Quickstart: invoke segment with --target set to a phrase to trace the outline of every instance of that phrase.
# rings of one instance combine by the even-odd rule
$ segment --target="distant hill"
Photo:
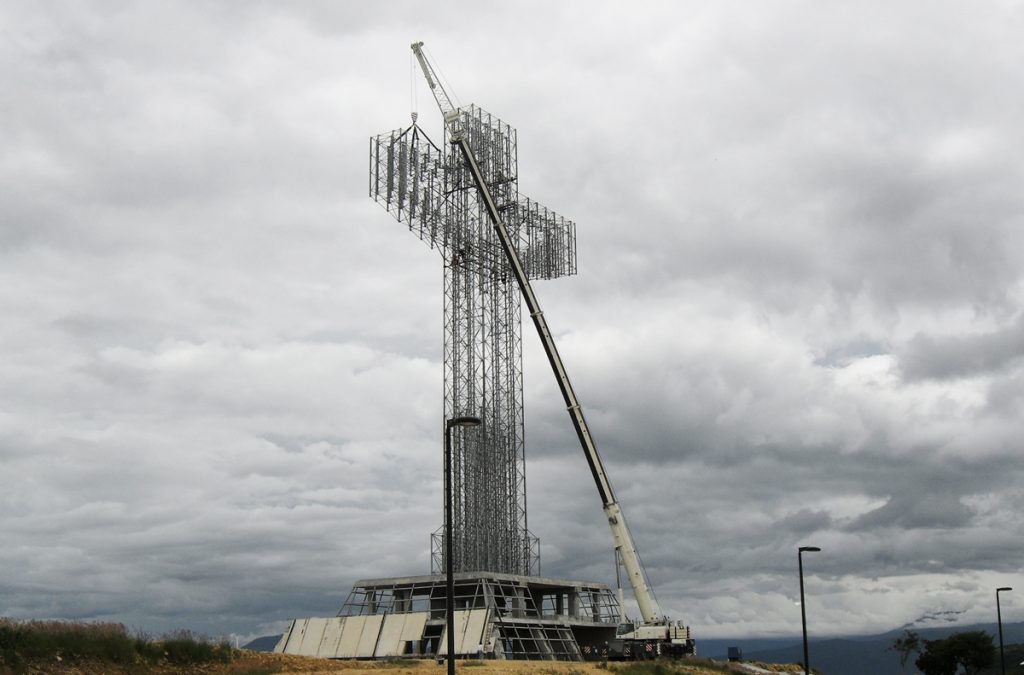
[[[809,648],[810,663],[813,669],[827,675],[898,675],[905,672],[901,670],[897,653],[888,649],[892,641],[872,640],[833,639],[810,643]],[[771,663],[802,663],[802,643],[797,643],[785,648],[767,651],[744,652],[744,659]]]
[[[890,649],[894,640],[903,634],[904,627],[876,635],[809,639],[809,659],[812,667],[826,675],[902,675],[913,670],[913,654],[905,671],[900,668],[898,654]],[[802,663],[802,638],[798,636],[786,638],[736,639],[697,639],[698,654],[713,658],[726,658],[729,646],[742,648],[744,660],[771,663]],[[923,638],[932,640],[945,638],[954,633],[976,630],[981,630],[993,636],[997,636],[997,624],[952,625],[929,628],[911,628]],[[1008,646],[1015,645],[1013,650],[1007,648],[1007,664],[1021,662],[1011,660],[1011,654],[1018,654],[1016,645],[1024,643],[1024,623],[1003,624],[1004,643]]]

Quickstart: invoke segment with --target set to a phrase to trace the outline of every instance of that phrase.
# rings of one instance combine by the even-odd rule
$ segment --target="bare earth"
[[[192,666],[119,667],[108,664],[32,663],[25,672],[35,675],[93,675],[100,672],[109,675],[273,675],[279,673],[318,675],[344,671],[351,675],[446,675],[446,667],[431,660],[386,662],[335,661],[279,654],[243,651],[238,659],[229,664],[204,664]],[[456,669],[463,675],[610,675],[624,665],[612,663],[603,668],[597,663],[574,663],[543,661],[459,661]],[[712,670],[702,658],[677,662],[671,670],[680,675],[713,675],[722,673],[725,666],[738,673],[779,672],[801,672],[795,667],[783,667],[758,664],[763,670],[746,669],[738,664],[715,663]]]

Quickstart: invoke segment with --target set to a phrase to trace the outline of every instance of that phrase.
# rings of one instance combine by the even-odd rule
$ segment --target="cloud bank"
[[[159,8],[98,1],[58,8],[15,1],[0,11],[3,125],[0,161],[0,459],[1,615],[116,620],[151,631],[187,627],[217,635],[271,633],[290,617],[334,614],[355,579],[429,571],[428,534],[440,523],[441,271],[438,258],[367,198],[367,137],[405,124],[414,105],[428,131],[441,129],[429,94],[411,71],[408,43],[422,38],[458,93],[519,128],[520,189],[578,223],[579,275],[537,287],[665,613],[688,620],[698,638],[798,633],[796,547],[810,543],[824,549],[807,561],[809,602],[820,634],[885,630],[930,613],[959,612],[965,621],[990,620],[991,591],[1021,574],[1024,495],[1019,458],[1024,414],[1024,276],[1020,46],[1024,15],[1020,3],[873,3],[844,7],[805,2],[652,4],[630,10],[613,3],[394,5],[180,3]],[[543,574],[613,582],[611,541],[586,469],[538,343],[524,328],[529,520],[542,542]]]

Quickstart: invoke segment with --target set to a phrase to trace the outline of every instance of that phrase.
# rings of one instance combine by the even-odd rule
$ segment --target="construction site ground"
[[[364,661],[338,661],[270,653],[243,651],[230,663],[206,663],[189,666],[175,665],[142,665],[126,666],[107,663],[70,663],[63,661],[31,662],[16,671],[0,667],[1,674],[17,672],[35,675],[173,675],[273,675],[279,673],[314,675],[344,672],[350,675],[446,675],[446,668],[432,660]],[[680,661],[633,663],[584,663],[541,661],[457,661],[457,670],[466,675],[633,675],[709,675],[723,673],[802,673],[800,666],[780,666],[772,664],[743,664],[697,658]]]

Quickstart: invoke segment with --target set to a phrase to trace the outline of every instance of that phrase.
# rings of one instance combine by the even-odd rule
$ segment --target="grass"
[[[260,666],[251,666],[232,670],[232,675],[275,675],[281,672],[278,666],[274,665],[264,665]]]
[[[415,659],[410,659],[397,657],[395,658],[388,658],[381,661],[377,662],[381,667],[388,668],[407,668],[418,667],[420,661]]]
[[[74,672],[113,672],[137,675],[154,672],[217,672],[235,675],[269,675],[281,671],[275,663],[255,663],[223,641],[213,641],[186,631],[179,631],[156,638],[137,632],[130,632],[120,623],[93,623],[62,621],[22,621],[0,618],[0,675],[16,675],[51,671],[56,663],[73,667]],[[727,668],[703,659],[685,659],[681,661],[662,660],[634,662],[594,663],[592,667],[605,671],[605,675],[684,675],[696,672],[728,672]],[[418,659],[394,658],[372,664],[372,669],[419,668],[428,662]],[[596,672],[581,664],[573,664],[571,670],[537,665],[536,675],[583,675]],[[494,661],[460,660],[460,668],[486,668]]]
[[[52,663],[56,661],[72,663],[99,662],[124,666],[164,663],[179,665],[217,662],[226,664],[232,660],[234,652],[226,642],[216,643],[186,631],[178,631],[156,641],[142,634],[131,635],[122,624],[57,621],[17,621],[0,617],[0,672],[24,672],[30,664],[43,661]]]

